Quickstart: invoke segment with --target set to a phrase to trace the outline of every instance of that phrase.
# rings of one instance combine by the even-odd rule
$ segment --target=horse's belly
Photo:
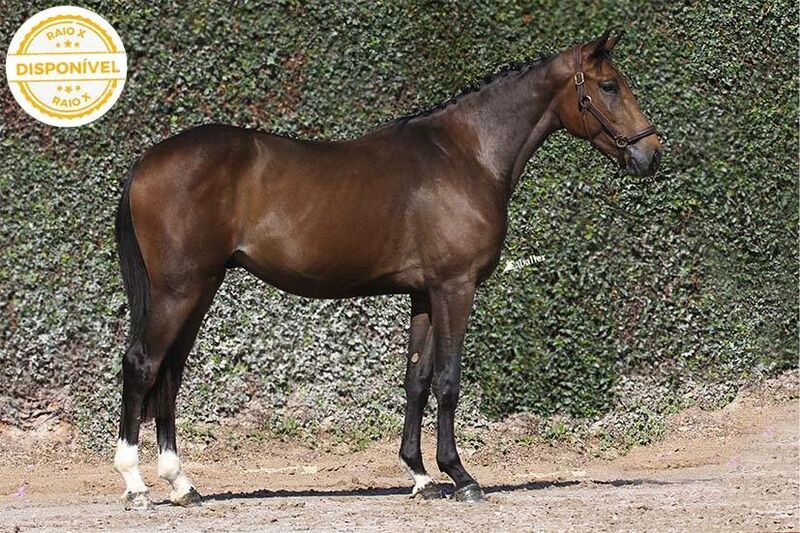
[[[340,298],[412,291],[422,284],[421,273],[417,272],[412,262],[397,249],[387,251],[385,243],[374,243],[365,238],[359,245],[351,241],[338,240],[322,235],[314,239],[306,239],[296,236],[292,239],[264,239],[243,245],[235,255],[236,262],[264,281],[284,291],[301,296],[320,298]]]

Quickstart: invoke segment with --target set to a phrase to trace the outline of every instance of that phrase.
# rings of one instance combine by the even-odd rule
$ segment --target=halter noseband
[[[656,133],[655,127],[650,126],[630,136],[626,136],[617,130],[609,119],[586,92],[585,87],[585,77],[581,67],[582,65],[582,59],[581,46],[579,45],[573,48],[574,55],[575,71],[574,80],[578,95],[578,103],[587,137],[587,139],[592,143],[592,138],[589,132],[586,116],[587,111],[591,113],[601,125],[604,131],[614,142],[617,147],[621,149],[642,139]]]

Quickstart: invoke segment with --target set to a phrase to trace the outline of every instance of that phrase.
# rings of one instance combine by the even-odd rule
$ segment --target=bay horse
[[[461,463],[454,438],[454,418],[459,396],[462,348],[475,290],[496,269],[507,230],[507,205],[528,160],[549,135],[561,128],[588,141],[632,175],[650,175],[657,169],[663,150],[655,131],[642,113],[626,81],[609,59],[621,35],[605,32],[600,38],[546,58],[515,64],[435,108],[391,122],[356,139],[337,142],[299,140],[248,129],[218,125],[201,126],[176,135],[148,149],[131,170],[123,188],[116,219],[116,235],[121,271],[130,309],[130,334],[123,360],[123,386],[118,445],[113,464],[125,483],[125,508],[152,508],[148,490],[139,473],[138,446],[140,421],[156,419],[159,475],[171,485],[170,502],[183,506],[198,505],[202,499],[182,467],[176,449],[175,404],[184,365],[204,317],[228,269],[240,267],[281,290],[311,298],[341,298],[408,293],[412,302],[405,385],[407,403],[399,458],[414,480],[412,495],[427,499],[444,497],[440,489],[427,473],[421,456],[420,441],[422,414],[432,387],[437,403],[437,466],[454,481],[454,500],[474,502],[483,500],[483,490]]]

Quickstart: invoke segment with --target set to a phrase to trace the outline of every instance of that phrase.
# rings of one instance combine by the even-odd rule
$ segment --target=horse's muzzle
[[[653,176],[658,168],[663,155],[663,148],[652,148],[645,146],[640,148],[636,145],[630,145],[625,149],[624,156],[625,170],[629,175],[640,176]]]

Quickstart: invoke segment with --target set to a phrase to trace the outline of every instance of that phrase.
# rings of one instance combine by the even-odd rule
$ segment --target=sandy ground
[[[800,404],[796,399],[775,402],[735,402],[722,410],[708,413],[695,408],[673,417],[667,437],[657,444],[639,448],[610,461],[544,445],[473,453],[463,459],[487,492],[488,501],[482,504],[465,504],[447,500],[429,502],[409,499],[410,483],[396,462],[397,442],[386,440],[358,453],[322,452],[273,440],[239,454],[194,457],[184,465],[206,499],[202,508],[178,509],[166,503],[167,486],[158,479],[152,461],[142,467],[157,507],[151,512],[125,512],[118,499],[123,487],[108,462],[92,457],[80,460],[17,450],[7,442],[0,448],[0,531],[175,530],[188,531],[295,530],[563,531],[568,530],[790,531],[800,529],[799,438]],[[433,448],[427,446],[428,465],[433,465]]]

